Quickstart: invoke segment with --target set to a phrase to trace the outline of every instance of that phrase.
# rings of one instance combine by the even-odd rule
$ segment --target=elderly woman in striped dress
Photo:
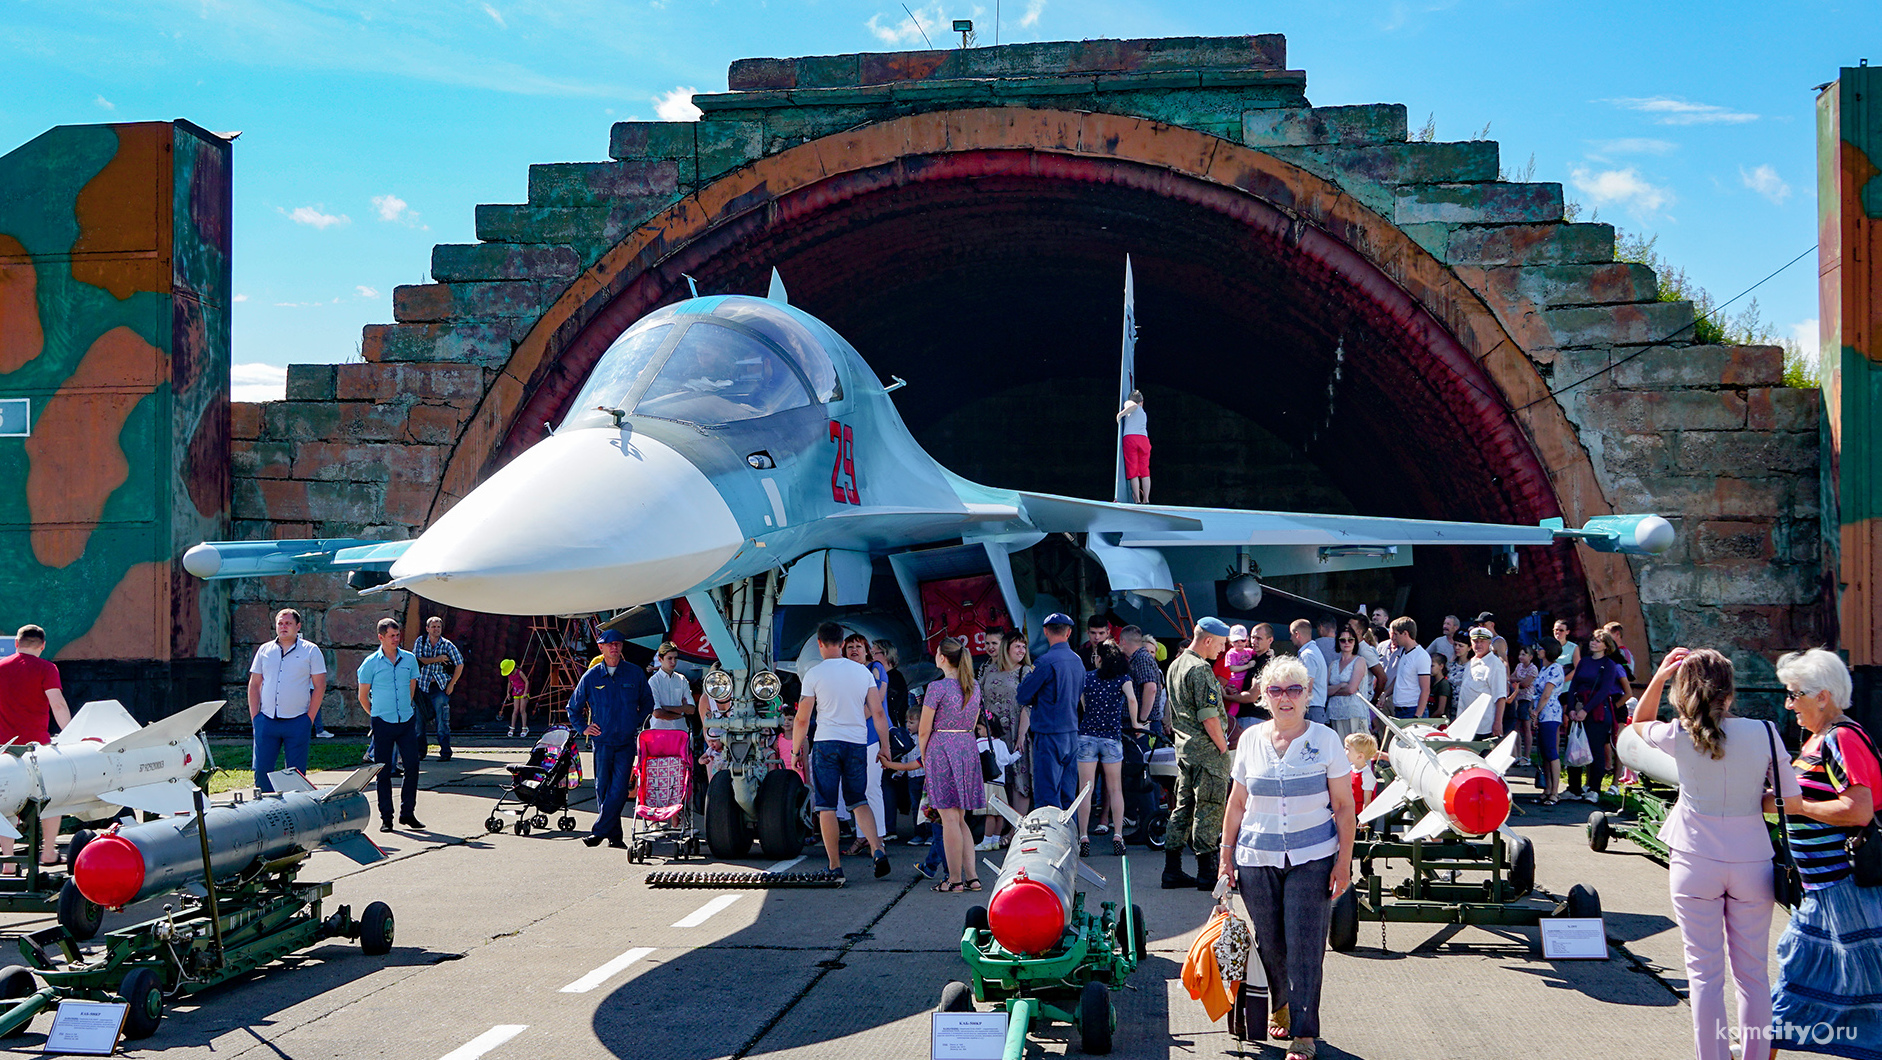
[[[1273,660],[1260,674],[1261,696],[1273,717],[1242,733],[1231,769],[1232,786],[1223,820],[1221,873],[1236,880],[1250,917],[1270,991],[1269,1037],[1291,1041],[1286,1060],[1308,1060],[1315,1055],[1323,966],[1332,902],[1350,886],[1356,810],[1350,778],[1351,768],[1338,735],[1329,727],[1305,718],[1312,683],[1306,667],[1293,656]]]

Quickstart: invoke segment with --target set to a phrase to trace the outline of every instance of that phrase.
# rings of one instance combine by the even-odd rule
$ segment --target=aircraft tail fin
[[[772,267],[766,299],[789,305],[788,296],[784,284],[777,269]]]
[[[271,772],[267,774],[274,793],[280,794],[315,791],[316,787],[301,771],[290,768]]]
[[[227,700],[215,700],[202,702],[114,739],[102,748],[106,753],[176,743],[198,734],[205,725],[223,709]]]

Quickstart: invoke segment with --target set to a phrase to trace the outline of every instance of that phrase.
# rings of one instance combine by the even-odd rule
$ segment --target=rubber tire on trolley
[[[395,922],[392,912],[386,903],[375,901],[366,907],[360,921],[360,940],[363,954],[370,956],[385,955],[393,946]]]
[[[1505,839],[1505,847],[1507,871],[1507,880],[1518,898],[1525,897],[1534,889],[1536,860],[1533,842],[1523,835],[1513,835]]]
[[[147,967],[137,967],[125,976],[118,989],[118,996],[128,1007],[123,1032],[125,1039],[143,1039],[154,1033],[162,1019],[164,1006],[163,981],[154,969]]]
[[[1109,991],[1101,982],[1091,981],[1086,983],[1080,994],[1076,1015],[1081,1051],[1089,1055],[1104,1055],[1112,1052],[1114,1027],[1112,1005]]]
[[[15,967],[0,975],[0,1007],[10,1007],[11,1003],[30,996],[36,992],[37,987],[32,973],[23,967]],[[16,1036],[25,1032],[30,1022],[14,1029],[7,1037]]]
[[[73,938],[82,941],[94,938],[103,924],[104,909],[86,898],[78,889],[74,881],[69,878],[61,885],[57,903],[57,920]]]
[[[564,831],[574,831],[577,827],[577,821],[575,817],[571,815],[562,815],[557,822],[559,828]]]
[[[68,843],[66,855],[66,866],[68,870],[74,865],[79,854],[87,844],[97,837],[97,832],[88,828],[81,828],[74,833]]]
[[[756,799],[757,834],[764,857],[775,859],[793,858],[802,854],[807,837],[803,822],[802,805],[808,794],[804,783],[794,771],[783,768],[775,768],[769,771],[760,785]]]
[[[1328,947],[1337,952],[1349,952],[1357,947],[1359,935],[1359,914],[1357,890],[1350,886],[1332,905],[1328,933]]]
[[[1572,886],[1566,897],[1566,915],[1571,918],[1601,918],[1602,910],[1598,891],[1594,888],[1579,883]]]
[[[968,985],[959,981],[950,981],[941,989],[939,1001],[935,1011],[968,1013],[977,1011],[974,995]]]
[[[708,845],[714,857],[722,859],[742,858],[748,855],[754,838],[752,828],[734,797],[732,773],[727,769],[719,772],[710,783],[706,801],[706,832]]]
[[[1125,933],[1125,926],[1122,920],[1118,921],[1115,931],[1118,944],[1127,951],[1133,962],[1141,962],[1147,953],[1148,931],[1141,906],[1134,903],[1130,907],[1131,930],[1128,938]]]
[[[488,832],[493,833],[501,833],[505,826],[503,820],[494,814],[485,821],[485,825]]]
[[[979,905],[968,907],[964,916],[964,928],[979,931],[989,931],[989,920],[987,907]]]
[[[1587,821],[1586,829],[1590,849],[1595,852],[1605,852],[1612,837],[1612,829],[1609,816],[1606,812],[1598,810],[1591,813]]]

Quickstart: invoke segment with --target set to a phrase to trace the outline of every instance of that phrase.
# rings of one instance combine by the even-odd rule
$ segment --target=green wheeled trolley
[[[1678,797],[1678,788],[1661,784],[1642,775],[1636,783],[1627,786],[1620,797],[1618,810],[1598,809],[1590,814],[1586,827],[1590,850],[1604,852],[1615,837],[1630,840],[1662,864],[1669,862],[1669,848],[1657,836]],[[1603,795],[1603,804],[1614,801],[1614,796]]]

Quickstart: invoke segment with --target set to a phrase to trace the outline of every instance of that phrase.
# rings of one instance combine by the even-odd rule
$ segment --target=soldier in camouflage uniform
[[[1218,618],[1206,617],[1197,622],[1191,643],[1171,663],[1167,672],[1168,701],[1167,716],[1176,733],[1177,761],[1176,801],[1166,831],[1166,863],[1161,882],[1165,889],[1193,886],[1202,891],[1213,890],[1218,868],[1217,848],[1220,841],[1224,811],[1230,788],[1230,757],[1220,683],[1210,664],[1225,647],[1230,628]],[[1182,869],[1182,851],[1187,844],[1195,853],[1199,871],[1192,877]]]

